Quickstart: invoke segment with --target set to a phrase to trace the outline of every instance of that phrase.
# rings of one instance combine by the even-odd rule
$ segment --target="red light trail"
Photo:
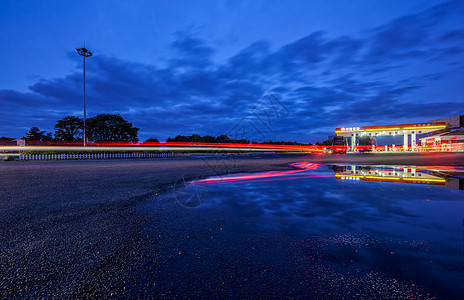
[[[240,174],[229,176],[210,178],[208,179],[198,180],[191,183],[195,185],[214,184],[218,184],[247,181],[248,182],[260,182],[267,181],[286,180],[291,178],[276,178],[288,175],[292,175],[300,172],[317,169],[321,165],[308,162],[297,162],[289,165],[300,168],[296,170],[282,171],[276,171],[264,172],[249,174]],[[293,177],[290,179],[297,179],[315,177],[320,177],[335,176],[331,172],[330,175],[321,176],[320,174],[314,175],[309,175]]]
[[[224,143],[207,143],[185,142],[142,142],[120,141],[107,141],[87,142],[87,146],[83,147],[82,141],[27,141],[27,146],[0,146],[0,150],[34,150],[38,151],[42,150],[59,151],[145,151],[166,151],[173,150],[177,151],[186,150],[215,150],[219,149],[231,151],[290,151],[313,152],[317,153],[325,151],[323,146],[293,145],[261,144],[246,144]]]

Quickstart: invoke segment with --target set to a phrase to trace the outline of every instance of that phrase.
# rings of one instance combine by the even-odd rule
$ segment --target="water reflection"
[[[445,298],[459,298],[464,291],[464,205],[462,176],[464,168],[440,166],[424,167],[414,166],[342,165],[319,165],[306,162],[295,163],[296,170],[264,172],[249,174],[237,174],[221,177],[213,177],[192,182],[188,190],[208,185],[208,200],[198,207],[199,212],[225,216],[230,221],[229,232],[223,232],[225,240],[236,239],[237,233],[241,235],[291,237],[302,264],[302,270],[314,278],[332,273],[335,287],[343,287],[350,280],[364,284],[369,291],[362,295],[368,296],[376,283],[387,298],[407,295],[412,289],[409,283],[419,284],[420,290]],[[405,289],[404,294],[398,291]],[[323,281],[327,284],[327,276]]]
[[[356,180],[380,182],[405,183],[416,184],[435,185],[458,190],[463,190],[463,178],[458,177],[464,173],[459,168],[442,166],[423,167],[409,166],[387,166],[365,165],[333,165],[329,167],[336,172],[335,178],[342,180]]]
[[[376,182],[404,183],[441,186],[452,189],[459,190],[464,190],[464,169],[459,167],[441,166],[395,166],[373,165],[330,165],[327,167],[336,173],[326,172],[305,172],[318,169],[321,165],[308,162],[298,162],[291,165],[300,169],[287,171],[275,171],[246,174],[237,174],[214,177],[191,182],[196,185],[222,184],[243,182],[244,183],[296,179],[322,177],[334,177],[341,180],[358,180]]]
[[[462,179],[456,176],[463,172],[463,168],[435,167],[365,166],[343,165],[318,165],[307,163],[297,163],[300,169],[282,172],[265,172],[250,174],[238,174],[221,177],[215,177],[193,182],[189,189],[196,189],[198,185],[208,185],[208,200],[198,208],[205,210],[218,208],[235,217],[274,218],[285,218],[285,222],[279,222],[279,228],[270,228],[296,233],[352,232],[361,230],[365,233],[382,234],[389,237],[409,237],[410,232],[415,231],[415,238],[427,239],[439,232],[441,236],[456,240],[456,228],[460,228],[463,212],[463,193],[456,188],[462,189]],[[437,186],[451,187],[457,190],[437,188]],[[255,230],[270,229],[259,225]]]

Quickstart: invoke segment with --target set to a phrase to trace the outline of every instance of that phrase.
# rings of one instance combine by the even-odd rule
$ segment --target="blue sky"
[[[417,122],[464,113],[464,3],[460,1],[314,1],[26,1],[4,0],[0,4],[0,40],[3,48],[0,54],[0,135],[21,138],[33,125],[50,132],[57,120],[69,115],[82,116],[82,59],[73,50],[84,45],[95,53],[87,62],[87,110],[90,117],[102,113],[118,113],[138,127],[140,139],[155,137],[161,140],[177,134],[229,134],[246,119],[248,138],[259,140],[292,140],[302,142],[321,141],[334,132],[335,127],[371,125]],[[276,96],[285,113],[278,113],[268,106],[260,108],[260,99],[269,92]],[[256,108],[267,115],[265,130],[258,130]]]

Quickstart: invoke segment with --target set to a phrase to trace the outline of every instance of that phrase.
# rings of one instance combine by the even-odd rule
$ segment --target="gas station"
[[[347,148],[349,152],[356,152],[361,145],[358,144],[361,137],[371,137],[375,142],[377,138],[383,136],[403,136],[403,143],[402,147],[398,147],[395,145],[385,145],[379,146],[374,142],[371,146],[373,151],[419,151],[420,147],[417,145],[418,135],[423,135],[448,128],[446,122],[432,122],[405,124],[373,126],[351,127],[346,127],[336,128],[336,135],[344,137]],[[409,135],[411,141],[409,146]]]

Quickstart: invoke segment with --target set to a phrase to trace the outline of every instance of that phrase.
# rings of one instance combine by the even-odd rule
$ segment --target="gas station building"
[[[366,136],[373,138],[384,136],[403,136],[403,146],[398,148],[404,151],[419,151],[417,143],[418,139],[417,136],[448,128],[446,122],[433,122],[433,121],[425,123],[400,124],[394,125],[370,126],[354,127],[346,127],[336,128],[336,135],[344,137],[349,150],[351,152],[356,151],[361,137]],[[375,144],[371,146],[373,151],[380,150],[388,151],[390,149],[394,151],[398,150],[395,146],[387,145],[380,146]],[[409,145],[409,136],[411,136],[411,145]]]

